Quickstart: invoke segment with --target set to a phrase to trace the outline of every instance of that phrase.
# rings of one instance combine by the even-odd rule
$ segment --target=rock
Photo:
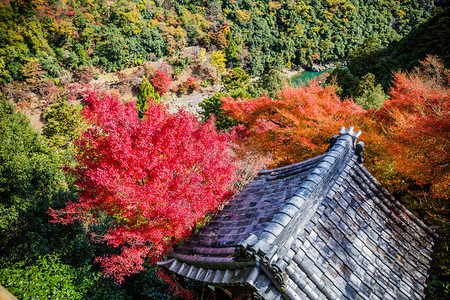
[[[347,60],[332,60],[334,61],[330,61],[322,63],[314,64],[310,67],[305,67],[306,71],[321,72],[327,70],[336,68],[337,65],[346,66],[348,62]]]

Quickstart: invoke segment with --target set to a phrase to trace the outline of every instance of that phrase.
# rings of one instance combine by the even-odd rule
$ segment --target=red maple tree
[[[161,96],[162,96],[167,93],[170,89],[170,87],[172,80],[171,76],[166,72],[162,71],[156,70],[151,80],[150,81],[153,86],[154,87],[156,92]]]
[[[81,189],[78,202],[70,203],[60,211],[50,210],[54,222],[69,223],[78,220],[88,226],[105,220],[112,224],[106,234],[101,235],[100,239],[109,245],[120,249],[120,254],[96,258],[101,263],[105,273],[120,282],[127,276],[144,269],[144,259],[154,260],[162,258],[173,244],[187,237],[198,222],[202,221],[206,214],[213,212],[232,194],[230,185],[235,176],[235,165],[228,149],[231,135],[217,132],[212,123],[200,124],[194,116],[184,111],[171,115],[164,106],[150,102],[145,119],[139,120],[135,103],[122,104],[119,99],[109,96],[99,97],[93,92],[86,99],[87,105],[83,112],[85,118],[90,124],[90,128],[75,142],[79,150],[76,159],[78,166],[70,170],[77,176],[76,184]]]

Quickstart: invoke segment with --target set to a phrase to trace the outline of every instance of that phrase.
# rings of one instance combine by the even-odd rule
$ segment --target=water
[[[308,82],[320,75],[324,73],[326,73],[330,71],[331,70],[325,70],[320,72],[308,71],[304,71],[298,75],[295,76],[290,79],[292,84],[296,87],[300,86],[303,84],[308,84]]]

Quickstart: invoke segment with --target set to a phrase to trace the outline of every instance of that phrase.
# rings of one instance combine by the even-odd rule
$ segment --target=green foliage
[[[227,95],[223,93],[217,93],[212,96],[202,101],[199,105],[202,110],[200,113],[204,122],[208,121],[210,118],[214,117],[215,119],[216,128],[219,130],[225,130],[225,131],[238,124],[238,122],[229,116],[225,115],[224,111],[222,108],[223,102],[222,104],[221,98]]]
[[[129,60],[132,65],[139,65],[148,60],[153,56],[156,58],[159,58],[163,56],[166,50],[164,42],[160,33],[156,28],[152,28],[144,27],[140,33],[131,37],[127,39],[127,46],[129,53]]]
[[[224,91],[227,92],[231,92],[237,89],[241,89],[246,87],[250,81],[250,77],[242,68],[236,67],[226,75],[223,78],[222,82],[224,86]]]
[[[157,92],[156,93],[154,88],[151,84],[147,79],[148,78],[144,77],[143,78],[141,85],[140,90],[137,96],[138,100],[137,101],[138,114],[141,119],[145,116],[145,112],[148,108],[148,101],[153,101],[157,103],[161,102],[160,101],[160,96]]]
[[[447,39],[450,35],[450,26],[448,26],[450,19],[450,8],[446,8],[429,20],[411,31],[409,34],[402,39],[393,43],[382,49],[376,43],[373,38],[363,50],[356,52],[356,56],[352,58],[348,66],[350,72],[356,76],[363,76],[368,73],[372,73],[376,76],[377,82],[381,84],[386,91],[391,82],[393,72],[400,70],[410,70],[414,67],[419,65],[419,60],[424,60],[427,54],[435,55],[439,56],[447,67],[450,66],[450,46]]]
[[[0,282],[14,295],[22,299],[82,299],[88,290],[94,283],[93,278],[84,277],[77,282],[78,276],[77,271],[72,267],[61,262],[59,255],[45,255],[37,260],[33,265],[25,266],[25,262],[19,262],[8,268],[0,269]]]
[[[21,299],[137,299],[148,296],[152,299],[170,299],[165,283],[157,279],[152,270],[128,280],[121,286],[117,285],[110,279],[103,277],[94,261],[95,256],[113,253],[105,244],[93,243],[88,239],[82,227],[77,223],[66,225],[51,223],[48,208],[61,209],[69,202],[77,202],[77,195],[66,188],[64,175],[61,171],[61,164],[57,152],[46,144],[46,139],[33,129],[27,117],[14,111],[14,107],[1,100],[0,108],[0,283]],[[96,232],[104,232],[108,230],[108,222],[105,220],[97,226]],[[52,110],[57,111],[66,105],[58,103]],[[55,129],[56,135],[61,132]]]
[[[29,51],[28,47],[24,40],[23,36],[17,34],[17,32],[13,29],[17,21],[20,22],[21,18],[18,18],[11,6],[6,6],[2,3],[0,3],[0,43],[3,47],[0,47],[0,83],[5,81],[10,82],[15,79],[21,79],[22,61],[23,58]]]
[[[43,118],[47,124],[43,127],[42,134],[48,138],[51,145],[63,150],[74,150],[73,141],[80,137],[81,134],[85,127],[84,119],[81,114],[82,106],[78,104],[69,104],[65,99],[58,99],[57,103],[49,106],[44,113]]]
[[[183,26],[186,31],[188,40],[191,44],[198,45],[204,44],[205,39],[206,39],[210,29],[211,25],[205,18],[204,16],[198,13],[191,13],[188,9],[184,9],[180,15],[180,19],[183,24]]]
[[[278,71],[273,69],[268,72],[264,74],[255,82],[248,87],[249,93],[254,97],[258,97],[264,94],[264,93],[268,94],[271,98],[275,98],[279,92],[283,89],[288,86],[289,82],[288,78],[283,75]]]
[[[45,139],[33,129],[27,117],[21,114],[14,112],[13,107],[2,100],[0,100],[0,209],[0,236],[8,235],[15,230],[17,225],[21,222],[20,215],[37,202],[50,197],[59,189],[59,185],[64,179],[62,172],[59,167],[60,162],[55,150],[48,146]]]
[[[123,68],[127,65],[127,59],[126,42],[125,38],[117,28],[113,24],[107,28],[102,37],[103,41],[97,44],[94,52],[97,57],[99,65],[103,66],[108,71],[114,71],[119,70]]]
[[[336,92],[342,99],[349,98],[353,98],[354,101],[365,109],[379,109],[388,97],[385,93],[382,86],[376,83],[375,75],[369,73],[363,76],[361,79],[351,73],[347,68],[339,66],[332,71],[327,79],[327,83],[336,86]]]
[[[173,75],[176,76],[180,75],[186,68],[189,64],[191,60],[191,57],[183,54],[178,54],[169,60],[171,65],[173,69]]]
[[[97,65],[108,71],[120,70],[127,67],[139,65],[146,61],[180,53],[186,45],[204,47],[211,51],[218,49],[223,52],[229,67],[241,67],[254,76],[272,69],[280,70],[293,64],[309,65],[314,62],[347,57],[368,39],[379,45],[384,46],[400,38],[431,16],[436,6],[445,4],[440,1],[305,1],[220,1],[203,1],[191,0],[166,2],[141,0],[129,0],[113,1],[109,6],[105,0],[79,1],[63,1],[43,0],[39,1],[12,1],[10,5],[0,4],[0,77],[2,81],[9,82],[22,79],[20,73],[23,57],[38,58],[47,74],[56,79],[62,68],[74,70],[82,66]],[[441,21],[439,39],[446,37],[445,20]],[[223,61],[217,64],[219,73],[224,73],[222,66]],[[446,45],[432,46],[441,48],[445,50]],[[423,51],[420,42],[417,51]]]
[[[446,280],[435,275],[433,275],[428,278],[427,283],[426,293],[428,297],[426,299],[432,300],[436,300],[447,299],[450,297],[450,284],[449,280]]]
[[[238,50],[238,46],[231,33],[230,31],[227,36],[227,38],[229,42],[229,44],[225,52],[226,56],[227,63],[238,64],[239,60],[237,52]]]
[[[355,103],[356,103],[365,109],[373,109],[377,110],[382,106],[384,102],[388,97],[384,92],[383,88],[379,84],[374,87],[373,87],[368,90],[364,91],[362,95],[354,99]]]

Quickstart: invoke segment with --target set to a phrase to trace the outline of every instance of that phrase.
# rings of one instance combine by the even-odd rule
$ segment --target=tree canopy
[[[230,153],[228,149],[230,134],[218,133],[212,123],[199,124],[195,117],[183,111],[171,115],[162,105],[150,102],[143,120],[139,119],[135,103],[122,104],[119,99],[108,96],[100,97],[93,93],[86,99],[87,105],[83,112],[90,126],[76,143],[79,152],[75,158],[79,165],[71,171],[77,176],[76,185],[80,188],[79,201],[70,203],[62,211],[51,210],[55,222],[69,223],[78,220],[87,226],[92,226],[101,220],[111,225],[107,232],[97,233],[97,238],[118,249],[120,253],[99,258],[105,273],[115,278],[120,282],[126,276],[144,269],[144,262],[161,258],[173,244],[185,238],[207,214],[213,212],[232,194],[231,183],[235,176],[235,167]]]

